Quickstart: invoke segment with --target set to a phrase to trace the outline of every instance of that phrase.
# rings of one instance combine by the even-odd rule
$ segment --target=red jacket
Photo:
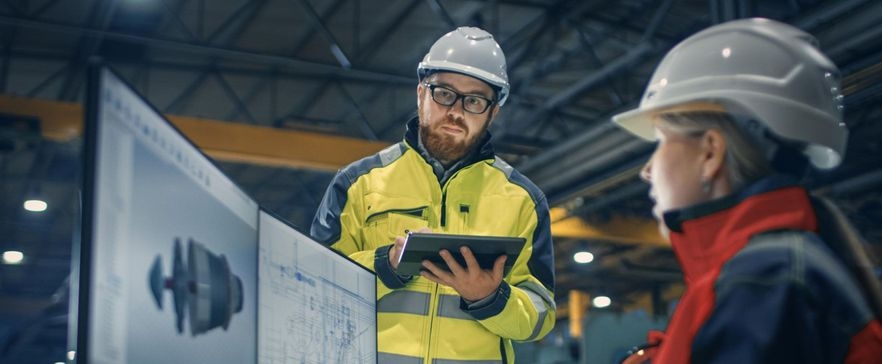
[[[740,194],[664,214],[665,223],[670,227],[672,246],[684,273],[686,289],[662,339],[657,333],[651,339],[662,343],[653,354],[652,363],[882,363],[882,324],[873,314],[858,284],[842,262],[816,234],[817,220],[809,198],[804,189],[776,176],[752,185]]]

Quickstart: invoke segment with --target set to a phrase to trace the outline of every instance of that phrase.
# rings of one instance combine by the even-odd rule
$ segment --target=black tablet
[[[402,255],[398,264],[397,273],[404,275],[419,275],[422,268],[422,260],[428,260],[441,267],[449,270],[446,264],[437,252],[443,249],[447,249],[461,265],[466,266],[465,261],[459,250],[460,246],[467,246],[472,251],[481,267],[485,269],[492,269],[495,260],[502,255],[507,255],[504,272],[506,276],[517,258],[525,243],[526,239],[519,237],[486,236],[427,233],[414,233],[407,234]]]

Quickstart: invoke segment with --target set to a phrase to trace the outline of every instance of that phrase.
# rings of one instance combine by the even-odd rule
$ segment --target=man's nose
[[[448,107],[448,113],[459,115],[460,118],[464,117],[465,112],[464,107],[464,98],[460,96],[456,99],[452,105]]]

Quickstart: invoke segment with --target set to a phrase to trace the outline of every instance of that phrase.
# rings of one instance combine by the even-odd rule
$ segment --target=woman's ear
[[[723,172],[725,164],[727,147],[727,143],[721,131],[714,129],[710,129],[705,132],[701,138],[701,149],[702,167],[701,174],[703,180],[712,181],[720,177]]]

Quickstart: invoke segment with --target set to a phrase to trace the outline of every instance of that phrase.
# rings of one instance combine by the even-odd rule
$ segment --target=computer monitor
[[[280,219],[261,210],[259,236],[260,253],[259,276],[260,280],[259,323],[259,363],[377,363],[376,280],[374,273],[303,234]]]
[[[217,168],[206,156],[124,81],[107,67],[92,65],[89,70],[86,116],[82,230],[79,271],[79,294],[75,361],[83,363],[255,363],[257,359],[257,323],[258,205]]]

